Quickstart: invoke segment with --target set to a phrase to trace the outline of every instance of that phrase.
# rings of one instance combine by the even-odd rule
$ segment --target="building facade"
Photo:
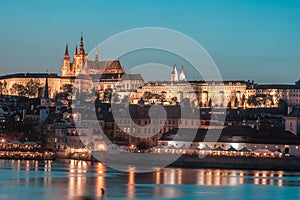
[[[90,92],[92,88],[103,92],[106,88],[113,88],[119,79],[120,80],[125,73],[118,60],[106,61],[98,61],[98,47],[94,59],[88,59],[88,52],[84,48],[83,38],[81,35],[79,48],[76,47],[72,62],[69,54],[68,43],[66,46],[65,52],[61,68],[61,75],[54,73],[19,73],[0,76],[0,88],[1,94],[8,95],[26,96],[33,97],[38,97],[38,92],[34,95],[28,95],[25,93],[16,92],[13,88],[20,85],[26,88],[26,85],[31,81],[37,84],[41,90],[45,84],[47,78],[48,78],[49,92],[49,97],[53,98],[58,93],[62,91],[63,86],[68,84],[75,85],[79,88],[79,92]]]

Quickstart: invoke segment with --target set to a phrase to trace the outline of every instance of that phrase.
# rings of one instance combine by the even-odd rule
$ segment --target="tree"
[[[136,147],[138,148],[136,149],[143,150],[147,150],[150,146],[146,141],[142,141],[138,143]]]
[[[3,94],[7,95],[8,93],[7,87],[7,83],[4,79],[3,83],[1,80],[0,83],[0,94],[3,95]]]
[[[171,102],[169,103],[173,104],[176,104],[177,102],[177,97],[176,96],[171,98]]]
[[[231,109],[232,106],[231,101],[228,101],[227,106],[227,108]]]
[[[62,93],[65,98],[69,98],[72,97],[73,92],[74,90],[74,86],[71,84],[64,84],[61,89],[62,89]]]
[[[244,106],[246,99],[244,94],[242,94],[241,100],[241,104],[244,108]]]
[[[166,98],[166,92],[164,91],[162,91],[159,99],[160,99],[161,104],[162,104],[166,101],[165,96]]]
[[[40,83],[36,82],[31,79],[30,79],[29,83],[28,81],[26,85],[27,95],[30,97],[36,97],[38,93],[38,90],[40,86]]]
[[[20,96],[26,96],[27,92],[27,88],[21,84],[15,83],[12,85],[12,88],[10,88],[12,94],[14,94]]]
[[[149,101],[153,96],[153,94],[151,92],[147,91],[145,92],[144,93],[142,97],[145,102],[149,102]]]
[[[125,95],[121,101],[121,103],[128,103],[130,99],[129,95]]]
[[[234,107],[238,108],[237,107],[239,106],[239,102],[237,97],[235,97],[234,102]]]
[[[208,107],[211,108],[212,106],[212,99],[210,98],[208,102]]]
[[[0,94],[3,95],[3,84],[0,80]]]
[[[141,97],[138,101],[139,104],[144,104],[145,102],[143,98]]]
[[[258,104],[257,100],[255,95],[253,95],[249,97],[247,101],[247,103],[250,107],[250,105],[257,106]]]
[[[288,106],[287,102],[282,99],[281,100],[280,98],[279,102],[278,106],[279,104],[279,109],[282,114],[287,114],[288,110]]]
[[[201,101],[200,100],[199,105],[200,108],[203,107],[203,102]]]
[[[113,103],[117,103],[120,102],[120,95],[117,93],[113,93],[112,96],[112,101]]]
[[[111,88],[106,88],[104,92],[103,102],[104,101],[105,102],[109,102],[110,104],[111,101],[113,89]]]

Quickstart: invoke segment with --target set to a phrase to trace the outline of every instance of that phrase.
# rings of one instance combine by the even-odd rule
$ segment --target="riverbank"
[[[193,155],[184,155],[170,165],[169,166],[174,167],[178,167],[201,168],[207,168],[230,169],[253,170],[273,170],[296,171],[300,171],[300,158],[294,157],[282,157],[280,158],[276,157],[272,158],[268,157],[245,157],[223,156],[213,156],[209,155],[203,158],[198,157]]]
[[[26,152],[22,151],[0,151],[0,159],[13,160],[53,160],[56,158],[56,154],[52,152],[44,151],[46,152],[34,152],[30,151]]]

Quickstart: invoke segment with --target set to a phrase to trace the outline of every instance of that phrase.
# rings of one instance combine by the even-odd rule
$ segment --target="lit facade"
[[[81,35],[79,49],[76,47],[73,57],[72,63],[69,55],[68,44],[66,47],[61,69],[61,75],[54,73],[19,73],[2,76],[0,77],[1,87],[1,93],[5,95],[18,95],[11,90],[14,84],[19,84],[25,86],[31,80],[39,84],[39,87],[43,88],[45,84],[46,78],[48,78],[49,92],[49,97],[52,98],[56,95],[54,94],[61,92],[64,85],[69,84],[73,85],[76,84],[76,88],[80,88],[80,92],[90,92],[93,87],[97,90],[102,91],[107,87],[113,88],[116,83],[125,73],[121,66],[119,61],[115,60],[111,61],[98,61],[98,49],[94,60],[88,60],[88,52],[84,48],[83,38]],[[31,97],[38,97],[38,93],[34,96],[28,96]]]

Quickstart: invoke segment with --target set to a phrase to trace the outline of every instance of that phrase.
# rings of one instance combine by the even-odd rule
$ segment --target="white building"
[[[298,108],[294,110],[291,113],[283,118],[285,118],[285,130],[290,132],[298,136],[300,135],[300,109]]]

